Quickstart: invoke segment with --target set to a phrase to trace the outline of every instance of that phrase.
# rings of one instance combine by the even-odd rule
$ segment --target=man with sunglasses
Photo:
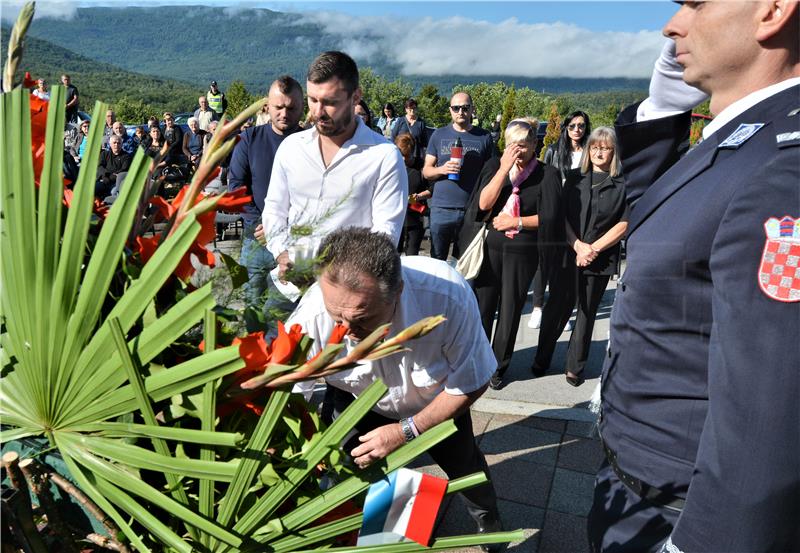
[[[467,93],[459,92],[452,96],[449,108],[452,124],[434,131],[429,141],[422,173],[425,178],[434,183],[433,194],[430,203],[431,256],[438,259],[447,260],[452,244],[454,256],[458,257],[458,238],[464,219],[464,214],[470,195],[485,162],[496,154],[490,133],[482,128],[473,126],[472,121],[474,110],[471,97]],[[462,144],[463,164],[451,159],[451,149],[459,138]],[[457,179],[449,178],[456,174]]]

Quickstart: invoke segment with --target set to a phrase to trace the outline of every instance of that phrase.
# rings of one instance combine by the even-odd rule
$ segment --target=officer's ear
[[[769,41],[778,41],[780,46],[787,46],[796,52],[798,48],[797,41],[800,15],[798,11],[798,2],[794,0],[771,0],[759,6],[759,13],[758,26],[755,37],[758,42],[763,43]]]

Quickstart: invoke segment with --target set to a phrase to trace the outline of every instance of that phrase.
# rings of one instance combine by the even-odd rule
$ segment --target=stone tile
[[[569,469],[595,475],[604,458],[604,454],[601,446],[599,440],[582,438],[571,436],[565,436],[561,444],[558,457],[557,466],[561,468]]]
[[[507,550],[516,553],[537,553],[540,533],[545,517],[545,510],[500,499],[498,503],[501,518],[505,529],[511,530],[522,529],[524,534],[524,539],[519,542],[512,542]],[[475,533],[475,526],[468,514],[462,501],[455,497],[441,518],[435,532],[435,537],[467,535]],[[472,553],[479,553],[480,549],[478,547],[458,550]]]
[[[535,428],[552,432],[563,434],[566,427],[567,421],[552,418],[538,417],[531,417],[525,420],[526,422]]]
[[[553,477],[551,491],[547,507],[548,511],[553,511],[581,516],[586,516],[591,508],[594,485],[594,475],[556,467]]]
[[[491,413],[472,410],[470,414],[472,422],[473,430],[477,443],[480,444],[482,437],[491,421],[497,416]]]
[[[521,461],[517,459],[499,459],[495,457],[487,457],[490,467],[491,478],[494,484],[496,492],[499,498],[522,504],[545,508],[550,491],[554,468],[546,465]]]
[[[534,428],[551,432],[560,433],[564,432],[567,421],[560,419],[535,416],[524,416],[505,414],[495,414],[492,418],[492,422],[496,424],[519,424]]]
[[[488,456],[499,456],[505,459],[519,459],[527,462],[555,466],[557,455],[558,446],[561,440],[561,434],[537,429],[520,423],[506,424],[502,421],[493,419],[490,423],[481,441],[481,450]]]
[[[566,428],[566,434],[588,438],[599,438],[596,429],[596,424],[582,421],[568,421]]]
[[[545,517],[545,522],[541,534],[538,553],[589,553],[589,547],[586,529],[586,518],[549,510]]]

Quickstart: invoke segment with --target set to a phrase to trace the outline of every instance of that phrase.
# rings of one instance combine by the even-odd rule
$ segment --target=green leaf
[[[222,252],[219,252],[220,257],[223,261],[227,269],[232,281],[233,289],[237,289],[249,281],[248,273],[246,268],[238,263],[230,256]]]
[[[210,446],[236,447],[242,444],[245,438],[242,433],[234,433],[211,430],[199,430],[142,424],[118,422],[101,422],[69,428],[70,431],[85,433],[101,433],[103,437],[140,437],[164,439]]]

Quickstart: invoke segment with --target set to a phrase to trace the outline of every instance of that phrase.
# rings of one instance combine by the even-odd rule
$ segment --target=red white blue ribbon
[[[391,473],[381,480],[371,485],[368,491],[363,511],[363,520],[357,545],[361,546],[414,541],[424,546],[428,546],[437,514],[449,481],[408,469],[401,468]]]

